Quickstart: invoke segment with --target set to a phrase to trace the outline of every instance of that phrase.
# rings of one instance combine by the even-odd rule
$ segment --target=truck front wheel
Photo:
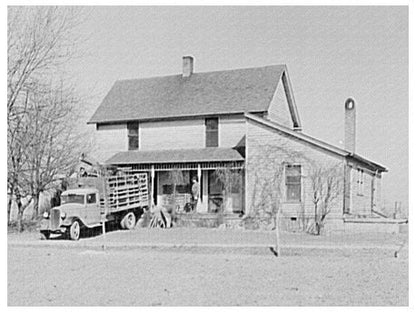
[[[130,212],[126,214],[122,220],[121,223],[122,228],[124,228],[128,230],[132,230],[135,227],[136,223],[136,218],[134,213],[132,212]]]
[[[43,240],[48,240],[50,237],[50,232],[48,231],[41,231],[40,234],[40,239]]]
[[[79,221],[75,220],[77,221],[73,221],[69,229],[69,236],[71,240],[78,240],[80,236],[81,231],[81,227],[80,226]]]

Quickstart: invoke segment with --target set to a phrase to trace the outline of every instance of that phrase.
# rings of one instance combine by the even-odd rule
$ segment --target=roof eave
[[[239,154],[240,153],[232,148],[201,148],[203,149],[177,150],[167,150],[145,151],[126,151],[117,153],[105,161],[106,164],[110,164],[119,165],[124,164],[128,165],[135,164],[159,164],[190,163],[213,162],[237,162],[244,161],[244,157]],[[176,152],[189,151],[191,154],[196,152],[200,155],[194,155],[186,159],[183,159],[173,156]],[[169,151],[170,157],[165,157],[165,159],[161,159],[157,157],[149,157],[146,153],[165,153]],[[206,151],[209,149],[220,152],[220,155],[213,155]],[[225,154],[223,152],[230,152],[232,149],[233,155]]]
[[[187,163],[199,163],[204,162],[202,163],[210,162],[208,163],[217,162],[244,162],[244,159],[202,159],[198,160],[185,160],[179,161],[181,160],[173,161],[141,161],[138,163],[146,165],[157,164],[175,164],[182,163],[180,164]],[[120,162],[122,161],[114,162],[110,162],[109,160],[105,162],[108,165],[129,165],[136,164],[139,162],[135,161],[130,161]]]
[[[388,170],[384,167],[365,158],[356,154],[351,153],[330,144],[308,136],[283,126],[277,124],[277,123],[255,116],[251,114],[247,113],[245,117],[267,126],[288,134],[299,139],[321,148],[325,150],[329,151],[346,158],[365,164],[373,170],[380,172],[387,172]]]
[[[133,121],[146,122],[156,121],[173,120],[180,120],[192,118],[198,118],[196,117],[204,118],[216,116],[243,115],[248,112],[244,111],[234,111],[232,112],[211,113],[203,114],[186,115],[174,116],[165,116],[157,117],[145,118],[117,119],[95,120],[93,118],[88,121],[87,124],[105,124],[120,123],[124,123]],[[250,111],[250,114],[262,114],[268,112],[265,110],[258,111]]]
[[[349,159],[351,159],[357,162],[359,162],[366,165],[375,171],[377,171],[381,173],[384,172],[388,172],[388,169],[382,166],[363,157],[353,153],[349,153],[347,157]]]
[[[267,126],[290,135],[296,138],[304,141],[311,144],[344,157],[350,154],[348,152],[330,144],[308,136],[300,132],[281,125],[279,125],[275,122],[270,121],[251,114],[246,112],[245,117],[249,119]]]

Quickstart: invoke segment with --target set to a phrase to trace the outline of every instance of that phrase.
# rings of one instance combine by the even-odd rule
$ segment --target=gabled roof
[[[148,164],[171,163],[209,162],[230,161],[244,161],[244,158],[239,153],[239,152],[231,148],[221,148],[212,147],[208,148],[192,149],[168,150],[146,151],[133,151],[119,152],[106,161],[107,164],[119,165],[120,164]]]
[[[295,131],[279,124],[254,115],[246,112],[245,117],[248,119],[264,125],[271,128],[284,133],[295,138],[303,141],[318,147],[325,150],[344,157],[348,159],[353,160],[359,163],[363,164],[370,169],[375,171],[376,170],[380,172],[387,172],[386,168],[365,158],[354,153],[354,154],[330,144],[307,135],[301,132]]]
[[[133,120],[146,120],[183,117],[204,116],[250,112],[254,113],[267,111],[281,77],[286,70],[285,64],[261,67],[201,73],[194,73],[189,77],[185,78],[180,75],[117,81],[102,102],[88,123],[99,123],[122,122]]]

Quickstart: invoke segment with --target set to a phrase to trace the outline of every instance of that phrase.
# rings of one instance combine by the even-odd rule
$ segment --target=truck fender
[[[79,221],[81,226],[84,226],[84,222],[78,217],[74,216],[69,216],[71,217],[64,218],[66,219],[62,221],[61,225],[64,226],[71,226],[73,222],[73,221],[77,220]]]
[[[40,222],[40,229],[41,231],[48,230],[49,230],[50,226],[50,220],[48,219],[42,219]]]

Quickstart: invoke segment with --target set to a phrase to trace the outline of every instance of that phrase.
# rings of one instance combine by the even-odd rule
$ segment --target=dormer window
[[[207,118],[205,119],[206,139],[206,147],[218,147],[218,118]]]
[[[127,122],[128,136],[128,150],[138,150],[139,148],[139,126],[138,122],[129,122],[128,124]]]

